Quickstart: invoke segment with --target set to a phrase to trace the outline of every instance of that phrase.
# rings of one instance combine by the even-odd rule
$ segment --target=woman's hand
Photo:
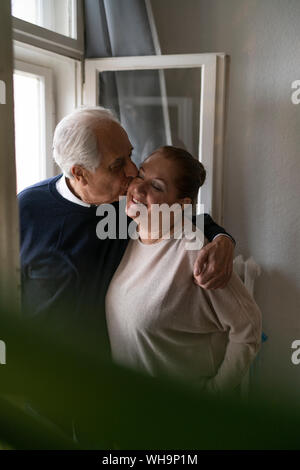
[[[200,251],[194,266],[194,283],[205,289],[212,289],[225,288],[231,276],[233,268],[234,243],[228,236],[218,235],[214,240],[203,247]]]

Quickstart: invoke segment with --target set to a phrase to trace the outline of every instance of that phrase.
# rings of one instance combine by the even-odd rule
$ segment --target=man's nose
[[[138,172],[138,170],[135,164],[130,160],[129,160],[125,168],[125,173],[126,177],[130,177],[133,178],[137,176]]]

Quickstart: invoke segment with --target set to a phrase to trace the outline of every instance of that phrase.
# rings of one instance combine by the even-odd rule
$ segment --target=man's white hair
[[[74,165],[79,165],[90,171],[94,172],[99,165],[100,161],[100,157],[95,130],[102,124],[112,121],[120,123],[110,110],[100,107],[84,107],[76,110],[62,119],[58,124],[54,132],[53,145],[53,157],[55,161],[67,177],[72,178],[71,169]]]

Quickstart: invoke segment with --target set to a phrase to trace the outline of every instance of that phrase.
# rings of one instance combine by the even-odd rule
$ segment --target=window
[[[21,0],[12,0],[12,15],[25,21],[36,24],[39,24],[39,17],[38,4],[37,0],[28,0],[25,2]]]
[[[12,12],[13,16],[30,23],[37,25],[55,32],[75,39],[77,38],[76,11],[76,1],[74,0],[12,0]]]
[[[15,61],[14,80],[15,144],[17,179],[17,193],[26,187],[46,178],[53,175],[53,166],[51,158],[51,143],[53,128],[52,75],[52,70],[44,67],[33,65],[25,62]]]
[[[144,149],[147,145],[147,138],[139,143],[139,139],[147,125],[146,121],[150,113],[146,110],[152,108],[151,129],[156,136],[153,140],[184,147],[196,156],[205,166],[207,173],[206,181],[199,193],[198,203],[204,204],[204,211],[211,214],[217,222],[222,223],[223,209],[222,195],[223,149],[224,131],[226,59],[225,54],[185,54],[181,55],[166,55],[127,57],[119,57],[100,59],[87,59],[85,67],[85,103],[89,105],[99,104],[120,110],[121,123],[126,118],[125,130],[133,130],[132,139],[139,155],[149,152],[150,148]],[[140,84],[150,79],[149,71],[157,71],[160,84],[156,89],[156,95],[142,96],[141,86],[133,86],[132,83]],[[112,90],[114,82],[116,90],[108,100],[102,101],[103,90]],[[132,74],[136,81],[129,79]],[[158,113],[159,107],[163,113]]]
[[[59,170],[55,165],[52,158],[52,142],[55,125],[67,114],[71,112],[82,103],[82,85],[81,62],[83,55],[83,25],[82,0],[11,0],[13,20],[14,55],[15,59],[14,70],[15,147],[16,152],[17,192],[28,186],[57,174]]]
[[[82,59],[84,55],[83,30],[83,9],[81,0],[11,0],[13,20],[13,36],[15,40],[28,44],[76,59]]]
[[[59,172],[52,158],[52,146],[53,132],[56,125],[64,116],[71,112],[82,103],[81,82],[81,65],[79,61],[62,56],[27,45],[14,42],[14,90],[16,166],[17,170],[17,192],[21,191],[24,187],[53,176]]]

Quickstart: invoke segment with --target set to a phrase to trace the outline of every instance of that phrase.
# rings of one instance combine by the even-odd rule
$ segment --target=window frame
[[[108,71],[139,70],[161,70],[173,68],[201,68],[200,93],[200,113],[199,146],[198,157],[205,167],[207,173],[206,182],[199,192],[198,203],[204,204],[204,211],[211,214],[218,223],[223,224],[223,159],[225,124],[225,104],[228,62],[228,56],[224,53],[209,53],[205,54],[182,54],[145,56],[118,57],[98,59],[89,59],[85,60],[84,104],[94,106],[99,103],[99,96],[98,77],[99,73]]]
[[[12,42],[12,35],[10,18],[11,16],[10,0],[2,0],[0,3],[0,61],[1,65],[0,74],[4,94],[0,106],[0,214],[1,218],[0,239],[0,296],[3,305],[7,305],[10,309],[11,314],[20,315],[20,299],[21,295],[20,276],[20,258],[19,247],[20,245],[18,208],[16,194],[14,137],[13,83],[12,77],[13,69]]]
[[[19,71],[25,74],[41,77],[43,88],[42,92],[43,98],[41,105],[42,105],[42,120],[43,120],[41,132],[41,147],[42,155],[40,181],[55,175],[54,165],[52,157],[52,139],[54,128],[54,116],[53,83],[52,71],[51,68],[16,59],[14,62],[14,72]]]
[[[83,15],[83,7],[82,0],[75,0],[76,8],[76,26],[77,38],[75,39],[55,32],[48,29],[12,16],[13,34],[13,38],[14,40],[56,53],[68,57],[79,60],[83,60],[84,54],[84,38]]]

